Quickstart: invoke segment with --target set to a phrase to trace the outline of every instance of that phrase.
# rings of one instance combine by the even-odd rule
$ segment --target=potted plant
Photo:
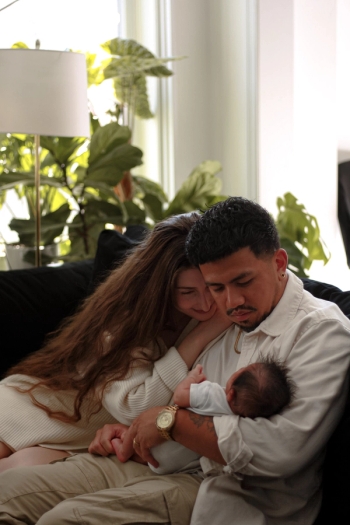
[[[142,163],[142,151],[129,144],[130,129],[113,122],[104,126],[95,123],[95,130],[90,140],[78,138],[63,138],[41,137],[42,153],[41,197],[43,202],[42,211],[42,241],[44,245],[51,244],[66,228],[70,243],[69,258],[72,260],[93,257],[96,249],[97,238],[106,223],[123,224],[143,221],[143,216],[133,217],[134,207],[122,204],[112,188],[123,178],[124,172]],[[25,195],[30,205],[31,188],[35,185],[32,167],[28,162],[28,171],[13,169],[8,163],[0,175],[0,190],[4,191],[14,187],[20,195]],[[9,226],[18,233],[20,243],[29,246],[34,246],[35,222],[32,210],[28,219],[12,219]],[[26,159],[22,155],[19,162],[22,167]]]
[[[163,65],[170,59],[158,59],[144,47],[132,40],[115,39],[102,45],[111,57],[99,64],[95,64],[96,55],[87,53],[87,66],[89,85],[98,84],[107,78],[113,78],[117,100],[115,110],[110,112],[112,122],[106,126],[101,127],[96,119],[92,119],[93,132],[91,142],[78,138],[59,138],[41,137],[41,237],[43,246],[51,244],[65,231],[69,239],[65,256],[71,260],[94,256],[98,234],[107,222],[121,226],[145,221],[146,211],[139,196],[145,196],[149,187],[165,202],[166,198],[159,187],[139,178],[137,185],[137,193],[134,200],[130,169],[141,163],[142,151],[130,145],[132,131],[130,127],[135,115],[141,118],[152,118],[148,102],[146,76],[169,76],[173,73]],[[0,206],[5,200],[7,190],[13,188],[27,201],[29,219],[12,219],[10,227],[18,233],[20,245],[34,246],[35,228],[35,217],[33,191],[34,182],[33,151],[33,141],[31,137],[22,135],[2,135],[0,139],[1,154],[0,181]],[[13,47],[27,47],[25,43],[17,42]],[[134,201],[141,203],[141,208],[136,205]]]

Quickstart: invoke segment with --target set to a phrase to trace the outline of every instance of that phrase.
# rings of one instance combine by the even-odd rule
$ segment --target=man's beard
[[[235,322],[232,323],[234,324],[244,331],[244,332],[249,333],[255,330],[267,317],[271,314],[275,307],[274,305],[271,310],[268,312],[263,314],[260,319],[256,321],[253,325],[248,326],[244,326],[244,324],[240,324]],[[256,309],[253,309],[251,308],[252,311],[256,311]]]

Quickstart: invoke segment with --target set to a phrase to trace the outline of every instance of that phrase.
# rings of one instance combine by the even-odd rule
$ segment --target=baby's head
[[[289,370],[284,364],[269,357],[261,357],[259,361],[237,371],[227,380],[226,393],[227,400],[233,413],[245,417],[253,418],[258,417],[269,417],[278,413],[289,405],[294,397],[296,388],[295,384],[289,377]]]

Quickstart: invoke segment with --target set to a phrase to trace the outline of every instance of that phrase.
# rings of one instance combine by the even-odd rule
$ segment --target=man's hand
[[[118,424],[107,424],[96,432],[96,435],[94,439],[91,443],[88,449],[89,453],[98,455],[107,456],[111,454],[115,454],[115,451],[113,447],[112,440],[115,438],[123,439],[129,427],[125,425],[117,423]]]
[[[160,411],[167,407],[154,407],[144,412],[135,419],[128,431],[124,436],[123,444],[126,454],[132,449],[134,449],[138,455],[142,457],[142,459],[157,468],[159,466],[158,462],[154,459],[150,451],[151,448],[164,442],[164,440],[161,436],[156,426],[156,419]]]

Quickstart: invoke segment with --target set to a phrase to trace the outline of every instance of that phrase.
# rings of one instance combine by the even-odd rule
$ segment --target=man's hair
[[[280,246],[279,238],[275,223],[269,213],[257,203],[241,197],[232,197],[220,202],[208,209],[194,225],[189,233],[186,243],[186,253],[191,263],[196,266],[224,258],[248,246],[257,258],[272,255]]]
[[[260,365],[253,371],[249,370],[244,370],[237,378],[232,385],[236,392],[236,398],[235,405],[244,410],[244,416],[252,418],[259,417],[270,417],[280,412],[285,408],[289,406],[295,395],[296,385],[289,376],[289,370],[283,362],[274,359],[270,357],[259,357],[259,361],[255,364]]]

